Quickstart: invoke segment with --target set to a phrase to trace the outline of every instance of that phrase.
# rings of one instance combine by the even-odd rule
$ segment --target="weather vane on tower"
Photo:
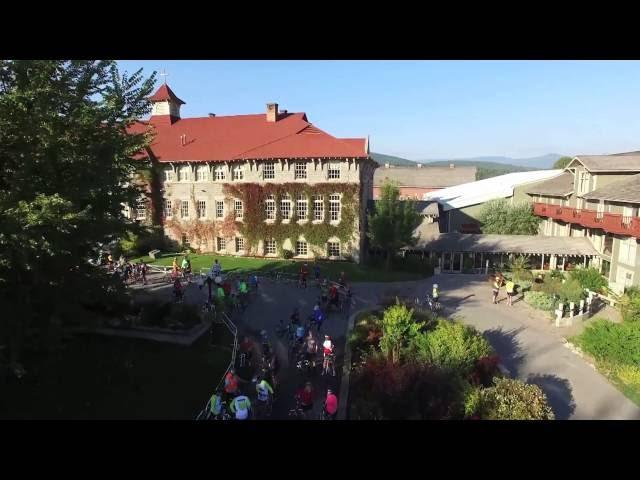
[[[166,78],[169,74],[163,69],[159,75],[163,77],[164,77],[164,84],[168,83]]]

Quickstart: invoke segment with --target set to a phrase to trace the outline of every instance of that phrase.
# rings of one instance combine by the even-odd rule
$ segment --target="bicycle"
[[[323,371],[322,375],[326,375],[330,373],[331,373],[331,375],[335,377],[336,376],[335,365],[335,354],[329,354],[324,356],[323,365]]]
[[[288,415],[291,418],[307,420],[306,419],[307,416],[306,413],[303,409],[301,404],[297,401],[296,400],[296,405],[294,408],[289,410]]]
[[[264,417],[271,417],[272,413],[273,405],[273,399],[270,394],[267,399],[263,401],[259,400],[256,401],[255,412],[255,419],[261,419]]]

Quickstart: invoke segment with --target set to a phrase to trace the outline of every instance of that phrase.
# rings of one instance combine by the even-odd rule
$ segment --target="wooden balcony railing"
[[[640,238],[640,217],[631,217],[605,212],[598,212],[594,210],[580,209],[576,209],[572,207],[552,205],[534,202],[534,214],[563,221],[563,222],[576,224],[591,228],[598,228],[608,232]]]

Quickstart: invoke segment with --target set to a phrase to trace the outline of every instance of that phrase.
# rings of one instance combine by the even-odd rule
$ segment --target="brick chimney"
[[[278,104],[276,103],[267,103],[267,105],[266,118],[267,122],[276,122],[278,118]]]

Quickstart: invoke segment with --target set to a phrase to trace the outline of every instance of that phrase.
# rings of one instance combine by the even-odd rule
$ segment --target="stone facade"
[[[294,160],[284,159],[260,161],[206,162],[174,162],[167,164],[156,162],[155,167],[161,179],[162,189],[161,205],[153,205],[165,211],[164,223],[175,221],[186,223],[194,221],[211,221],[221,224],[235,208],[235,199],[225,195],[224,186],[253,183],[262,184],[270,183],[274,184],[297,183],[309,185],[358,184],[357,202],[362,205],[372,198],[372,186],[375,164],[370,160],[337,158],[333,159],[320,159]],[[360,261],[360,252],[364,249],[365,208],[359,208],[353,227],[352,239],[345,243],[334,237],[327,239],[332,248],[318,249],[307,244],[307,254],[298,254],[294,257],[311,259],[316,257],[334,259],[352,258],[356,261]],[[166,235],[181,244],[185,240],[191,247],[200,251],[234,255],[245,255],[247,251],[243,246],[242,236],[238,231],[233,235],[218,234],[214,237],[199,240],[191,238],[179,238],[170,228],[165,228]],[[277,245],[275,253],[261,240],[251,255],[280,258],[282,250],[290,250],[296,253],[296,242],[305,240],[303,236],[286,239],[283,245]],[[308,205],[308,222],[312,222],[312,205]],[[136,218],[136,208],[129,209],[130,218]],[[144,218],[149,224],[151,216],[147,213]],[[296,208],[295,199],[292,198],[291,209]],[[335,255],[336,244],[339,245],[339,255]],[[166,209],[168,200],[171,210]],[[275,205],[275,210],[280,209],[280,205]],[[299,219],[298,224],[306,223]],[[334,225],[340,222],[330,221]],[[323,215],[331,215],[325,211]]]

